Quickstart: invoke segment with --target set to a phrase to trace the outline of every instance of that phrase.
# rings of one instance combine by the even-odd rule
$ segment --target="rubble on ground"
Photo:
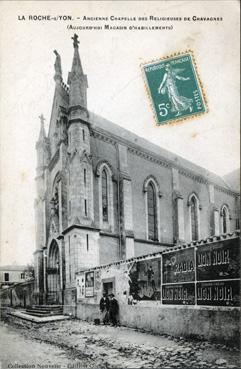
[[[210,368],[214,367],[225,368],[231,368],[239,367],[239,353],[237,348],[230,348],[223,345],[199,341],[187,340],[182,337],[176,338],[167,335],[159,336],[124,327],[96,326],[94,324],[78,320],[72,320],[49,323],[42,325],[27,324],[26,326],[22,325],[18,327],[22,334],[29,338],[56,345],[66,350],[71,353],[72,357],[81,361],[84,357],[86,368],[92,368],[94,362],[94,366],[100,368],[191,368]]]

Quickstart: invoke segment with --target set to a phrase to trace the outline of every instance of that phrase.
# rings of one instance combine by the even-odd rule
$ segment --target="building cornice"
[[[101,236],[104,236],[113,238],[117,238],[121,237],[116,233],[113,233],[101,230],[100,233]]]
[[[84,124],[88,126],[89,126],[89,123],[87,121],[80,118],[73,118],[69,120],[68,123],[68,127],[69,129],[70,125],[75,123]]]
[[[64,235],[71,231],[71,230],[76,229],[83,229],[88,230],[95,231],[99,232],[100,230],[100,228],[92,227],[92,226],[76,224],[72,224],[62,231],[63,236]]]
[[[113,145],[122,140],[116,139],[115,139],[107,133],[105,131],[104,133],[98,129],[94,128],[96,129],[91,128],[90,133],[90,135],[101,140],[102,141],[107,142]]]
[[[236,197],[239,197],[240,195],[239,193],[228,189],[225,189],[225,188],[214,183],[211,184],[213,184],[215,189],[219,192],[224,192],[222,193],[230,194]]]
[[[169,243],[165,242],[154,241],[143,239],[134,238],[135,243],[136,242],[143,243],[155,246],[161,246],[170,247],[174,247],[174,244],[173,243]]]

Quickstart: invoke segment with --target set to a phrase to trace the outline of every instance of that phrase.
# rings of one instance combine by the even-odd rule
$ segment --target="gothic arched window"
[[[156,197],[156,193],[155,188],[152,182],[149,182],[147,189],[147,204],[148,224],[148,239],[153,240],[158,240],[157,223],[157,210]]]
[[[109,231],[114,231],[114,216],[113,193],[113,182],[112,180],[113,174],[111,166],[105,161],[100,161],[96,169],[96,174],[98,178],[99,198],[99,223],[101,229],[105,229]]]
[[[222,233],[227,233],[231,230],[229,229],[230,227],[230,220],[228,207],[225,204],[221,209],[221,223]]]
[[[198,240],[198,205],[196,197],[193,195],[190,200],[190,212],[191,230],[191,241]]]
[[[223,210],[223,233],[227,233],[227,210],[225,207]]]
[[[160,199],[162,196],[158,182],[154,176],[150,175],[144,180],[143,186],[143,190],[145,198],[145,204],[146,226],[146,239],[153,241],[160,241],[161,237],[160,228]]]
[[[103,221],[109,222],[108,221],[108,185],[106,169],[103,169],[102,174],[102,217]]]

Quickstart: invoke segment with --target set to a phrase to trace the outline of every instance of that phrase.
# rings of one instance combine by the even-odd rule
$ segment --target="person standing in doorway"
[[[100,311],[102,316],[102,320],[104,324],[104,325],[108,323],[109,319],[109,308],[110,302],[108,297],[106,293],[104,293],[100,301]]]
[[[110,321],[112,325],[116,327],[117,325],[117,317],[119,309],[118,301],[115,298],[114,294],[112,294],[111,293],[110,298],[109,315]]]

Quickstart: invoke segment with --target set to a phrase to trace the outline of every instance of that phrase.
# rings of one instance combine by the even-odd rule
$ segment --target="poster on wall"
[[[77,300],[82,299],[85,297],[85,274],[83,273],[79,274],[78,274],[76,278],[76,282],[77,296]]]
[[[130,280],[129,282],[130,286],[130,290],[129,294],[132,295],[135,300],[160,300],[160,286],[161,280],[160,282],[161,272],[161,258],[152,260],[139,261],[135,263],[129,273]]]
[[[85,273],[85,297],[93,297],[94,295],[94,271],[90,271]]]
[[[173,284],[163,285],[162,288],[162,303],[164,304],[179,305],[194,305],[195,301],[195,284],[193,283],[184,283],[182,284]]]
[[[94,289],[97,293],[98,292],[100,291],[102,287],[101,278],[101,271],[99,270],[95,270],[94,273],[94,281],[95,281],[94,285]]]
[[[240,288],[240,280],[223,280],[221,281],[199,282],[197,284],[197,304],[200,305],[223,306],[240,306],[240,298],[239,294]]]
[[[195,273],[194,248],[191,248],[168,253],[164,253],[162,258],[163,260],[163,283],[172,283],[189,282],[194,281],[195,277]]]
[[[240,270],[239,266],[240,256],[240,248],[239,239],[233,239],[223,242],[219,242],[208,245],[201,245],[197,247],[196,257],[197,273],[197,281],[204,281],[224,279],[238,279],[240,276]]]

